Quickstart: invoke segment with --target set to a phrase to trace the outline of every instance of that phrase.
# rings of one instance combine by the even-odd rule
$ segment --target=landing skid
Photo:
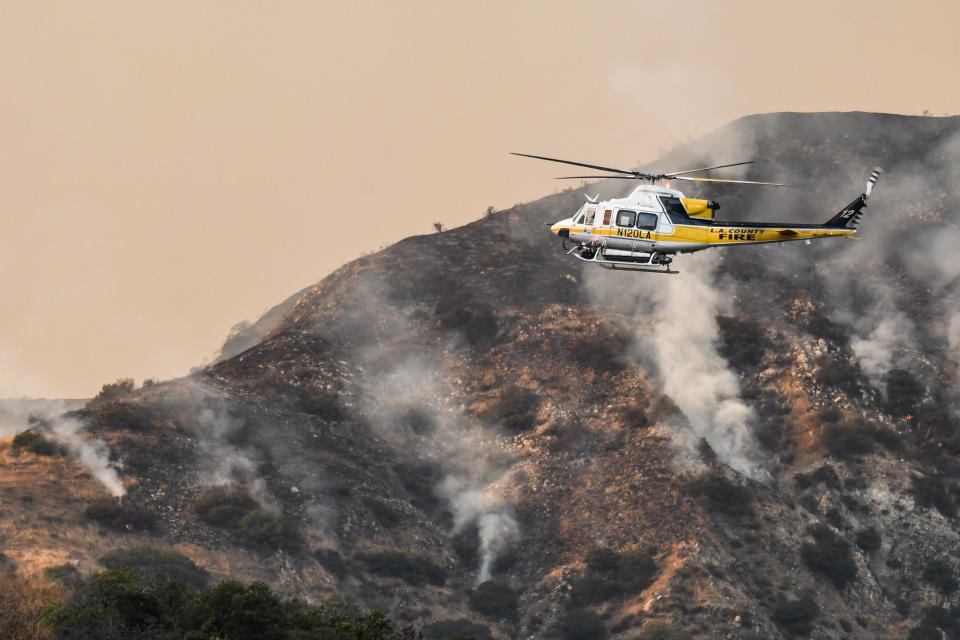
[[[581,245],[570,249],[567,253],[572,254],[581,261],[592,263],[609,270],[641,271],[647,272],[669,274],[679,273],[670,269],[671,258],[665,254],[657,253],[644,253],[621,251],[615,253],[628,255],[618,256],[605,255],[606,249],[595,249],[591,247]]]

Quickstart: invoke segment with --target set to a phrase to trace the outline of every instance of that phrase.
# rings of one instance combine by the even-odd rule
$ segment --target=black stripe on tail
[[[856,229],[860,217],[874,186],[878,179],[882,169],[876,168],[871,174],[868,180],[865,192],[859,196],[829,220],[823,224],[824,227],[837,228],[851,228]]]

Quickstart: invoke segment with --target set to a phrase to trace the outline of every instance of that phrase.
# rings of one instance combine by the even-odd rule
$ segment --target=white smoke
[[[861,369],[875,388],[882,390],[884,377],[894,367],[897,357],[913,340],[913,324],[901,311],[891,311],[874,319],[876,324],[866,337],[855,336],[850,343]]]
[[[727,311],[733,294],[715,278],[720,256],[714,253],[699,253],[684,257],[679,275],[659,276],[656,282],[637,274],[612,274],[595,270],[587,272],[587,287],[599,305],[613,301],[620,310],[629,313],[638,325],[636,344],[641,362],[655,370],[663,391],[672,399],[687,419],[687,424],[668,425],[674,430],[675,441],[692,460],[702,437],[708,442],[723,463],[751,478],[762,481],[768,478],[750,427],[755,413],[741,398],[738,378],[715,348],[719,333],[716,315]],[[652,316],[656,319],[652,330],[646,329],[643,320]],[[633,309],[623,309],[623,301],[629,301]]]
[[[79,419],[63,416],[51,416],[45,419],[51,434],[57,442],[64,446],[75,457],[79,464],[105,487],[112,496],[121,497],[126,494],[126,490],[116,470],[109,462],[109,450],[105,443],[100,439],[82,432],[86,429],[86,424]]]
[[[454,515],[453,536],[472,525],[476,526],[480,542],[479,549],[479,563],[477,584],[491,579],[493,565],[497,557],[513,543],[518,534],[518,524],[508,506],[493,493],[492,486],[482,487],[474,485],[471,481],[461,476],[449,475],[441,482],[437,489],[438,494],[446,499],[452,508]]]
[[[377,326],[378,335],[369,341],[370,347],[356,351],[350,359],[366,374],[356,395],[361,408],[378,434],[406,459],[412,454],[436,466],[444,476],[435,489],[435,494],[447,503],[454,515],[453,536],[475,525],[480,540],[478,573],[480,581],[489,579],[495,560],[517,537],[519,527],[508,502],[500,496],[509,479],[510,466],[494,432],[480,424],[457,401],[448,353],[455,352],[456,337],[436,351],[418,347],[416,354],[384,365],[384,352],[377,344],[387,344],[400,348],[420,333],[420,321],[408,318],[410,310],[392,306],[386,291],[378,280],[371,279],[357,286],[356,291],[366,299],[365,309],[378,309],[378,316],[391,318],[389,324]],[[429,422],[426,431],[418,433],[407,425],[412,410]]]

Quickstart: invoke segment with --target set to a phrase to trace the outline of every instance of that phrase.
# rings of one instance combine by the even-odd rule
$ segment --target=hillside
[[[495,638],[634,637],[661,624],[695,638],[895,638],[960,628],[957,545],[960,460],[956,381],[959,334],[960,119],[834,113],[753,115],[668,153],[655,167],[667,171],[754,158],[745,179],[783,180],[800,186],[788,192],[718,186],[701,192],[722,204],[721,219],[824,221],[857,195],[874,165],[886,169],[861,223],[860,240],[719,250],[676,258],[677,276],[604,272],[567,257],[544,226],[578,209],[585,193],[612,196],[628,187],[614,180],[567,190],[442,233],[413,237],[342,267],[256,325],[257,343],[188,377],[135,389],[117,384],[79,410],[33,422],[32,428],[65,447],[66,457],[33,453],[5,441],[0,529],[3,555],[28,574],[68,562],[89,573],[107,548],[148,544],[174,547],[215,576],[265,580],[281,593],[314,601],[339,593],[445,638],[434,622],[466,618],[485,625]],[[90,517],[90,503],[109,504],[103,485],[124,496],[112,518]],[[77,462],[106,482],[97,486]]]

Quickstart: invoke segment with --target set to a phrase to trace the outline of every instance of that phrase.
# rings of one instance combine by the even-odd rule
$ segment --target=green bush
[[[940,559],[934,559],[927,563],[922,573],[922,578],[934,586],[943,594],[948,595],[957,591],[959,586],[953,567],[948,563]]]
[[[857,568],[851,550],[850,544],[825,525],[817,524],[809,528],[808,533],[814,539],[814,543],[805,543],[801,549],[801,556],[805,563],[812,572],[822,574],[830,578],[837,588],[841,589],[848,583],[856,578]]]
[[[12,442],[12,450],[17,453],[24,451],[43,456],[53,456],[59,453],[59,448],[52,442],[39,433],[29,429],[15,435]]]
[[[719,351],[728,361],[735,368],[742,371],[751,369],[757,366],[763,358],[768,342],[763,333],[763,327],[754,321],[733,316],[717,315],[716,319],[720,334],[720,342]]]
[[[752,492],[747,488],[735,484],[720,473],[705,472],[684,483],[683,487],[684,491],[695,498],[698,504],[712,512],[723,513],[734,516],[744,516],[752,513]]]
[[[446,580],[446,572],[444,568],[434,563],[428,558],[420,556],[411,556],[398,552],[380,552],[382,553],[359,554],[357,558],[365,563],[371,572],[380,575],[399,578],[412,585],[419,586],[427,583],[439,586],[444,584]]]
[[[913,478],[910,492],[913,496],[917,505],[928,508],[933,507],[946,517],[952,518],[957,516],[957,507],[953,499],[948,492],[947,487],[948,480],[942,476],[930,475]]]
[[[558,636],[564,640],[605,640],[609,634],[600,616],[588,609],[570,609],[561,620]]]
[[[878,531],[873,527],[860,530],[856,534],[856,542],[858,547],[866,553],[870,553],[880,549],[882,540]]]
[[[99,558],[99,563],[110,570],[116,570],[122,567],[134,567],[148,575],[158,573],[164,574],[173,579],[181,581],[191,585],[196,588],[203,588],[209,580],[209,574],[187,557],[174,550],[143,546],[114,550]]]
[[[122,500],[118,498],[105,498],[94,499],[85,509],[85,515],[89,518],[112,530],[123,532],[150,531],[157,531],[161,523],[160,516],[151,510],[132,503],[129,498]]]
[[[233,485],[218,485],[204,492],[194,505],[201,520],[213,526],[226,529],[236,536],[242,544],[263,550],[290,549],[299,548],[303,543],[301,535],[294,521],[286,517],[273,515],[260,508],[258,504],[243,488]]]
[[[475,589],[471,593],[468,601],[471,608],[481,614],[494,619],[504,619],[512,621],[516,621],[518,614],[518,595],[510,586],[503,582],[490,580],[482,583]]]
[[[424,640],[494,640],[488,626],[466,619],[443,619],[431,623],[423,629]]]
[[[903,369],[894,369],[888,373],[886,382],[887,400],[885,408],[889,414],[896,418],[901,418],[915,413],[918,404],[924,393],[924,389],[920,382],[909,372]]]
[[[45,623],[56,638],[112,640],[131,638],[202,640],[288,640],[329,639],[398,640],[401,631],[380,612],[374,610],[363,613],[354,606],[338,602],[309,606],[297,600],[283,600],[262,583],[244,583],[229,579],[215,586],[197,591],[187,583],[162,573],[147,573],[131,567],[121,569],[105,571],[82,583],[68,603],[55,605],[47,609]]]
[[[809,635],[813,628],[813,623],[819,614],[819,607],[812,598],[805,596],[797,600],[781,600],[776,606],[773,612],[772,618],[775,623],[790,634],[804,636]]]
[[[533,428],[536,423],[536,416],[539,406],[539,400],[537,394],[531,390],[516,386],[505,388],[496,400],[480,417],[497,422],[510,432],[519,433]]]

